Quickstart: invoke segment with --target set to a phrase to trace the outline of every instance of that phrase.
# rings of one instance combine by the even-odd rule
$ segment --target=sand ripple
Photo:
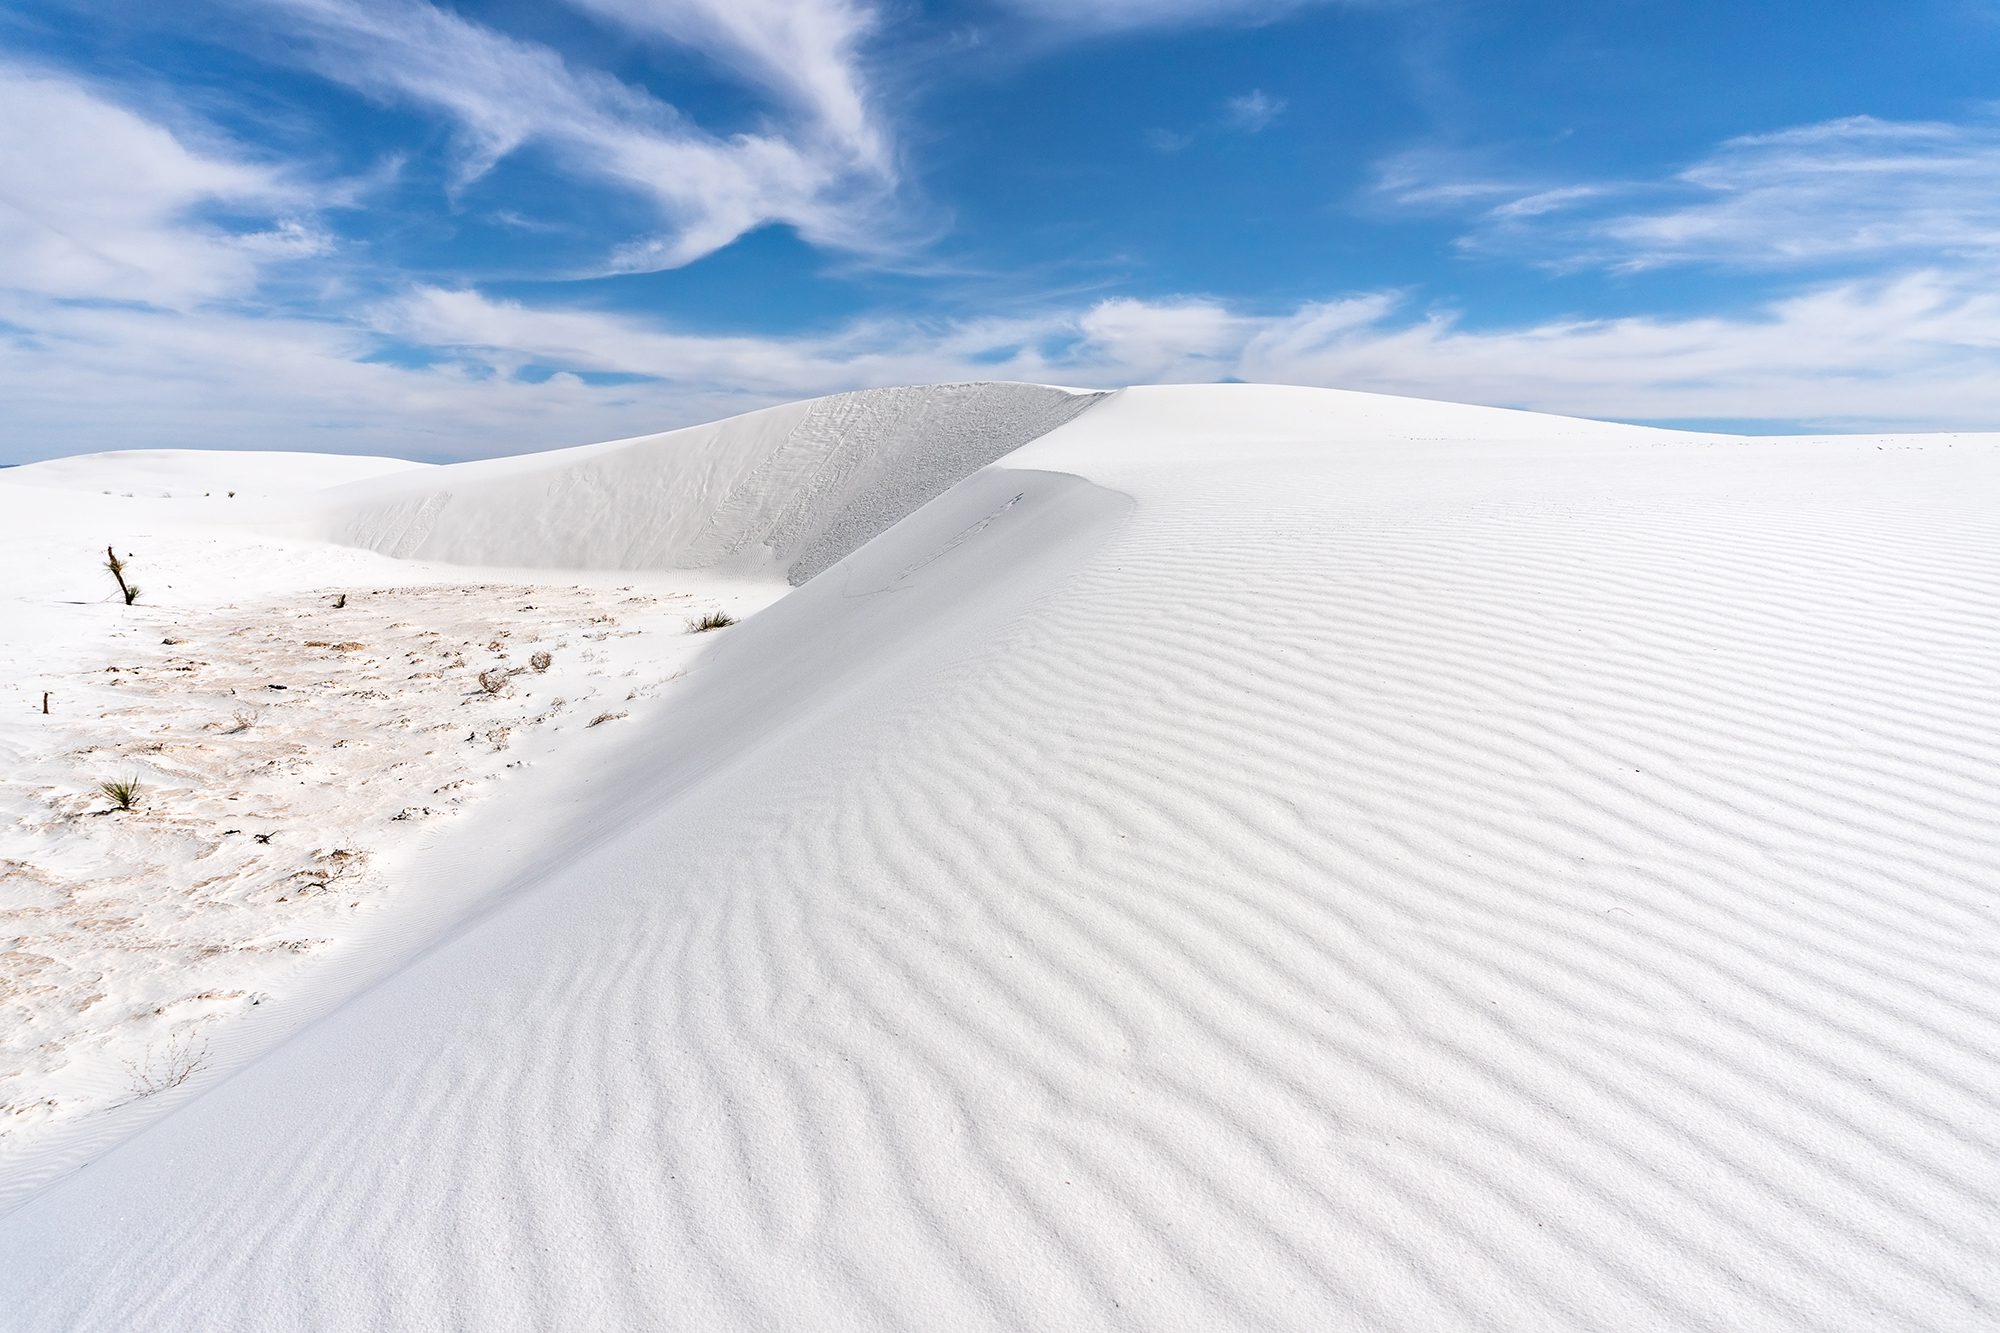
[[[987,471],[746,626],[688,684],[706,711],[655,738],[651,783],[605,815],[574,862],[478,929],[0,1227],[20,1327],[1985,1329],[2000,1318],[2000,930],[1994,800],[2000,769],[2000,590],[1993,453],[1881,466],[1859,447],[1665,447],[1640,439],[1584,450],[1314,450],[1234,473],[1106,463],[1099,488],[1033,471]]]

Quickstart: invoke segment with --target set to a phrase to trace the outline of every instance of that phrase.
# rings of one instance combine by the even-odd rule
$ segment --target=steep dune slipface
[[[524,878],[512,906],[0,1225],[0,1303],[27,1329],[407,1327],[1972,1330],[1990,1328],[2000,1296],[1991,1250],[2000,1201],[2000,850],[1991,817],[2000,773],[1998,439],[1744,442],[1325,393],[1247,388],[1130,390],[928,505],[727,638],[693,675],[689,704],[604,773],[600,816]]]
[[[971,473],[1077,416],[1101,395],[1023,384],[971,383],[862,391],[780,407],[682,431],[524,457],[464,464],[351,488],[327,497],[304,529],[313,535],[395,556],[475,565],[583,569],[714,569],[747,574],[775,571],[799,584]]]

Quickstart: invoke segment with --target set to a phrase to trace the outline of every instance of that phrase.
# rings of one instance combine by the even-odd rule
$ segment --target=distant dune
[[[315,536],[396,556],[464,564],[594,569],[718,569],[753,575],[775,567],[797,584],[826,568],[971,473],[1075,417],[1102,395],[1017,384],[962,384],[864,391],[775,408],[718,423],[631,440],[437,469],[399,471],[331,493],[304,527]]]
[[[109,455],[17,469],[0,482],[6,586],[9,752],[86,767],[30,714],[38,661],[53,653],[96,709],[125,706],[101,673],[198,620],[211,672],[239,641],[218,600],[334,626],[331,589],[462,588],[371,609],[370,669],[325,654],[242,678],[321,690],[293,711],[312,770],[269,787],[381,850],[381,913],[325,916],[329,963],[271,975],[270,1014],[215,1008],[216,1070],[178,1099],[110,1112],[18,1163],[24,1200],[0,1222],[0,1324],[19,1330],[614,1329],[1987,1330],[2000,1318],[2000,435],[1739,439],[1342,392],[1249,385],[1133,388],[1106,396],[1011,384],[849,394],[635,441],[466,465]],[[402,771],[435,788],[463,752],[481,793],[419,835],[385,821]],[[175,585],[125,618],[93,566],[110,530]],[[347,770],[331,748],[366,685],[375,726],[427,739]],[[506,734],[472,672],[512,669]],[[78,847],[121,826],[76,806],[62,837]],[[555,642],[557,680],[521,668],[536,634]],[[743,623],[686,635],[683,614],[717,605]]]

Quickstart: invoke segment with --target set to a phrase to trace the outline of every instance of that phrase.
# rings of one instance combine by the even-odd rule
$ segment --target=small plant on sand
[[[142,791],[142,786],[136,778],[121,780],[109,780],[99,783],[98,791],[113,802],[114,809],[121,811],[129,811],[135,809]]]
[[[489,695],[498,695],[506,690],[508,683],[508,674],[497,668],[488,668],[479,673],[478,682],[482,690]]]
[[[689,633],[705,632],[730,626],[738,622],[734,617],[725,612],[719,610],[708,612],[699,618],[687,621]]]
[[[546,672],[552,664],[552,655],[546,651],[537,651],[530,656],[530,664],[533,670],[538,673]]]
[[[119,557],[111,546],[106,546],[107,555],[105,567],[115,577],[125,605],[130,606],[135,602],[141,590],[135,585],[128,585],[124,577],[125,561]]]
[[[347,602],[347,595],[343,593],[336,596],[332,604],[334,609],[345,609]]]
[[[236,710],[232,715],[232,725],[226,729],[223,734],[228,735],[234,735],[243,733],[251,729],[257,720],[257,716],[254,712],[247,710]]]
[[[152,1096],[183,1084],[208,1065],[209,1059],[208,1046],[191,1032],[184,1031],[169,1038],[163,1047],[149,1045],[143,1061],[126,1065],[129,1075],[134,1099]]]

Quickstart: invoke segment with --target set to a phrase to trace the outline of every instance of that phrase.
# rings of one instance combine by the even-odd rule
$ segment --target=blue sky
[[[116,447],[290,447],[459,458],[635,434],[837,389],[941,379],[1020,378],[1084,385],[1234,379],[1330,385],[1624,419],[1753,429],[2000,428],[2000,0],[1681,0],[460,0],[10,0],[0,12],[0,462]]]

